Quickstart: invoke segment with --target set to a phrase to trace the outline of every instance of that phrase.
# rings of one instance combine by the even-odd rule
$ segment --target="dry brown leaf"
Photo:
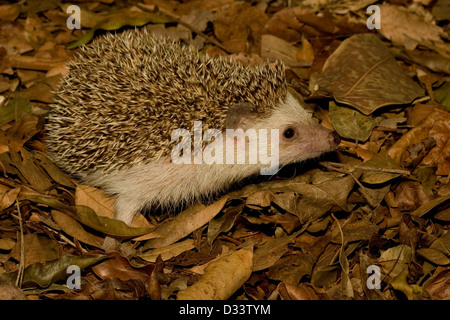
[[[412,111],[407,113],[407,123],[412,126],[415,126],[430,115],[434,110],[435,108],[435,104],[431,103],[427,103],[429,104],[417,104],[412,108],[407,108],[411,110]],[[407,111],[409,110],[404,110]]]
[[[109,259],[93,267],[92,268],[96,275],[103,279],[113,278],[118,278],[123,281],[126,281],[134,278],[139,279],[146,280],[151,276],[149,271],[154,269],[154,265],[149,265],[145,268],[137,269],[132,266],[131,265],[128,260],[121,256],[116,250],[107,254],[109,256],[115,259]]]
[[[75,201],[76,205],[84,205],[89,207],[95,211],[99,216],[107,217],[113,219],[115,218],[114,208],[115,202],[115,198],[106,195],[106,194],[103,190],[89,186],[83,185],[78,185],[76,189],[75,196]],[[136,228],[154,228],[155,226],[149,223],[147,219],[141,214],[137,214],[134,218],[130,226]],[[147,240],[153,238],[151,234],[138,237],[133,240],[138,241],[142,241]]]
[[[208,243],[211,246],[216,237],[220,234],[224,232],[228,232],[234,225],[238,216],[242,213],[243,204],[239,206],[227,208],[222,216],[216,219],[213,219],[209,222],[208,227],[207,235]]]
[[[274,199],[275,197],[273,193],[269,190],[261,190],[263,191],[258,191],[252,194],[247,197],[246,204],[247,206],[268,207]]]
[[[450,264],[450,259],[446,254],[441,251],[429,248],[424,248],[417,250],[417,253],[424,258],[429,261],[436,265],[445,266]]]
[[[141,228],[134,228],[119,220],[97,215],[94,210],[86,206],[81,205],[79,206],[71,206],[63,204],[55,198],[41,197],[37,197],[31,200],[39,204],[43,204],[66,214],[86,226],[110,236],[120,239],[127,239],[134,238],[151,233],[154,228],[143,227]]]
[[[421,17],[412,12],[408,11],[404,8],[399,6],[383,4],[384,5],[380,5],[381,24],[381,28],[376,30],[394,43],[403,45],[407,50],[412,50],[419,44],[432,46],[432,42],[442,42],[441,36],[443,32],[442,28],[432,23],[426,21]]]
[[[297,202],[298,200],[295,193],[293,192],[282,192],[284,193],[279,193],[273,196],[271,200],[272,201],[283,209],[291,213],[296,212],[297,208]],[[272,191],[268,191],[271,192],[273,195]]]
[[[409,76],[399,64],[386,46],[376,35],[368,33],[354,35],[344,40],[339,46],[328,58],[323,67],[322,73],[312,76],[309,85],[312,92],[322,89],[332,94],[337,102],[349,105],[366,115],[370,115],[381,107],[410,103],[415,99],[424,95],[424,90],[415,82]]]
[[[22,25],[5,24],[2,28],[4,37],[0,38],[0,44],[6,51],[7,55],[18,55],[26,53],[34,49],[28,42],[26,38],[24,30]]]
[[[426,155],[422,161],[422,164],[426,166],[432,166],[437,165],[436,175],[449,175],[450,171],[450,113],[441,112],[438,121],[435,122],[432,128],[429,133],[430,137],[434,138],[436,142],[436,146]]]
[[[344,242],[350,242],[364,240],[369,240],[374,234],[378,232],[378,227],[374,224],[366,220],[356,220],[352,221],[350,217],[342,226],[342,230],[344,239]],[[332,237],[332,241],[336,243],[342,243],[341,236],[339,228],[334,227],[331,234],[333,238]]]
[[[285,231],[289,234],[293,232],[296,228],[300,226],[300,222],[297,216],[294,215],[289,213],[284,213],[286,214],[278,214],[269,216],[265,215],[262,215],[260,219],[265,220],[281,226],[282,226]]]
[[[373,208],[375,208],[379,206],[384,199],[385,197],[388,193],[390,189],[390,185],[383,186],[381,187],[371,186],[370,188],[362,185],[359,188],[359,190],[364,197],[367,201],[368,204]]]
[[[450,269],[438,268],[435,273],[434,276],[427,280],[424,284],[424,289],[431,298],[433,300],[450,300]]]
[[[44,153],[40,152],[36,152],[34,158],[36,163],[47,172],[47,173],[55,182],[67,187],[72,188],[76,185],[73,182],[71,177],[61,170],[57,165],[53,163],[49,156]]]
[[[314,221],[323,216],[327,212],[331,210],[346,210],[347,197],[354,184],[353,178],[349,176],[343,178],[339,177],[333,178],[313,184],[293,183],[288,183],[286,188],[303,196],[299,199],[295,211],[290,213],[297,215],[302,223]]]
[[[263,58],[280,60],[284,61],[288,65],[292,65],[296,63],[298,56],[303,57],[301,50],[286,41],[272,35],[261,35],[261,55]]]
[[[226,195],[214,203],[206,207],[199,204],[192,207],[175,216],[172,220],[165,222],[154,231],[160,238],[150,240],[144,245],[143,250],[146,250],[152,248],[160,248],[171,244],[188,235],[192,232],[206,224],[220,212],[228,199]]]
[[[430,248],[432,248],[440,251],[446,254],[449,254],[450,252],[450,233],[446,232],[448,233],[446,233],[437,239],[431,244]]]
[[[201,278],[196,283],[184,290],[179,292],[177,296],[177,300],[223,300],[227,299],[239,289],[251,275],[253,262],[253,252],[251,248],[243,248],[219,259],[209,264]]]
[[[155,267],[150,274],[150,276],[146,281],[146,286],[147,292],[152,300],[160,300],[161,298],[162,291],[161,287],[157,278],[157,270]]]
[[[21,190],[21,187],[11,189],[7,187],[0,185],[0,211],[1,211],[7,208],[13,204],[16,200]]]
[[[296,42],[302,40],[302,34],[301,30],[304,24],[300,22],[296,19],[295,12],[292,8],[284,8],[276,13],[269,19],[264,27],[265,32],[276,36],[290,42]]]
[[[264,244],[258,247],[254,252],[254,256],[253,271],[259,271],[270,267],[288,251],[288,244],[293,240],[294,236],[288,236],[277,239],[272,239],[268,241]]]
[[[99,216],[104,216],[113,219],[114,217],[114,209],[115,199],[106,195],[104,191],[90,186],[82,185],[78,185],[75,192],[75,205],[84,205],[89,207],[95,211]]]
[[[266,275],[271,279],[279,281],[282,281],[287,284],[295,285],[299,283],[303,276],[307,275],[310,276],[315,263],[314,258],[312,254],[292,254],[283,257],[270,267]]]
[[[51,214],[53,219],[61,228],[64,232],[78,240],[82,242],[101,249],[105,238],[102,238],[86,231],[78,222],[67,215],[56,210],[52,210]]]
[[[179,242],[163,247],[147,251],[138,256],[148,262],[156,262],[159,255],[164,262],[182,253],[190,250],[194,248],[195,246],[194,240],[189,239]]]
[[[404,268],[390,283],[391,286],[395,289],[404,293],[408,300],[414,300],[416,296],[414,294],[419,292],[415,292],[416,286],[410,285],[407,281],[408,272],[408,268]]]
[[[445,205],[450,199],[450,193],[445,195],[435,198],[430,201],[423,204],[416,210],[411,213],[412,215],[420,217],[435,209],[440,207],[441,205]]]
[[[297,286],[290,284],[281,282],[277,287],[281,297],[284,300],[326,300],[331,299],[321,288],[317,288],[309,284],[302,283]]]
[[[314,52],[314,50],[310,42],[304,37],[302,37],[302,44],[301,48],[297,53],[297,57],[296,57],[298,61],[303,61],[311,63],[313,62],[315,57]]]
[[[304,29],[306,34],[308,30],[313,30],[316,32],[318,31],[322,33],[333,34],[340,30],[334,23],[332,15],[326,11],[321,12],[319,13],[314,10],[307,8],[303,6],[298,6],[293,9],[295,13],[296,18],[299,22],[303,23],[311,28],[308,29]]]
[[[44,264],[48,261],[58,258],[61,253],[59,245],[56,241],[52,240],[45,236],[35,233],[29,234],[24,234],[24,259],[23,263],[25,268],[35,263],[40,263]],[[21,248],[20,241],[18,241],[15,246],[10,253],[10,257],[15,259],[17,261],[21,261]]]
[[[203,32],[207,28],[207,24],[210,22],[215,20],[215,17],[213,13],[209,10],[199,10],[198,8],[194,7],[190,12],[189,14],[181,16],[180,20],[189,25],[193,30]]]
[[[0,250],[10,251],[16,244],[16,240],[9,238],[3,238],[1,239],[0,240]]]
[[[200,264],[197,264],[192,267],[188,269],[189,271],[199,275],[203,275],[204,274],[207,267],[212,263],[222,258],[223,257],[230,255],[232,251],[229,247],[222,245],[220,251],[220,253],[212,259],[211,260],[209,256],[206,260],[208,261],[204,262],[203,260],[200,260]]]
[[[438,167],[436,174],[441,175],[447,175],[450,171],[450,113],[435,108],[434,111],[424,120],[404,135],[388,150],[388,154],[398,163],[401,164],[410,165],[411,163],[408,147],[421,143],[427,138],[432,137],[436,141],[436,145],[422,161],[423,165]]]
[[[49,70],[56,67],[66,69],[65,64],[66,59],[59,59],[59,60],[52,58],[40,58],[38,57],[10,55],[7,58],[11,66],[11,67],[18,68],[34,70],[48,71]]]
[[[214,27],[214,32],[216,36],[222,43],[227,48],[235,52],[246,52],[247,47],[250,35],[258,34],[262,29],[268,18],[263,11],[256,7],[241,3],[236,2],[220,8],[215,14],[216,18],[213,23]]]
[[[21,179],[23,183],[28,183],[34,188],[38,191],[43,191],[51,188],[52,184],[49,178],[43,170],[34,163],[34,158],[32,153],[28,151],[24,148],[20,148],[20,153],[12,152],[0,154],[0,160],[8,173],[13,174],[17,174]]]
[[[111,219],[115,218],[114,212],[115,198],[107,196],[103,190],[89,186],[83,185],[78,185],[75,191],[75,205],[84,205],[90,208],[96,212],[100,216],[107,217]],[[137,214],[133,219],[130,226],[136,228],[154,228],[155,226],[148,222],[142,214]],[[136,241],[141,241],[150,239],[154,238],[150,235],[144,235],[133,239]]]
[[[38,117],[28,113],[25,111],[16,109],[17,115],[18,117],[11,127],[4,131],[0,131],[0,145],[4,147],[3,152],[6,152],[10,150],[13,152],[19,152],[25,143],[29,141],[29,139],[39,131],[38,125],[39,121]],[[4,120],[9,122],[9,117],[5,116]],[[23,111],[25,113],[20,113]]]
[[[0,19],[7,21],[14,21],[19,15],[21,10],[21,6],[17,4],[3,4],[5,5],[0,5]]]
[[[428,203],[431,199],[425,191],[421,183],[413,181],[403,181],[396,187],[394,191],[395,195],[395,201],[398,208],[403,211],[413,211],[417,209],[424,204]]]
[[[25,294],[22,290],[10,283],[5,281],[0,281],[0,300],[27,300],[27,298]]]
[[[382,273],[392,278],[397,277],[403,270],[408,269],[408,264],[410,263],[412,255],[412,251],[410,247],[405,245],[397,245],[399,246],[392,247],[383,252],[378,259],[378,263],[380,266]]]

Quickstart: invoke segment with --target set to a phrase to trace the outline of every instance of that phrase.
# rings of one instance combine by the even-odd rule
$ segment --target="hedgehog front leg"
[[[128,225],[130,225],[132,221],[135,216],[139,211],[140,206],[135,202],[131,201],[127,198],[119,195],[116,199],[115,206],[115,218],[122,221]],[[102,248],[107,252],[108,252],[117,250],[121,243],[114,238],[106,235]]]
[[[118,195],[116,199],[115,206],[115,218],[124,222],[128,225],[130,225],[133,219],[140,210],[141,208],[141,204],[137,203],[136,200],[131,200],[128,198],[122,195]]]

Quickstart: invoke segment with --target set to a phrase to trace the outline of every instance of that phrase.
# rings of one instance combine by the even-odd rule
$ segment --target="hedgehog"
[[[262,172],[268,163],[248,161],[254,149],[250,150],[252,135],[245,135],[243,140],[226,134],[231,130],[237,132],[262,132],[262,136],[267,133],[268,145],[276,146],[279,167],[313,158],[337,148],[341,138],[334,132],[320,125],[302,99],[294,95],[287,85],[284,64],[278,61],[254,65],[245,65],[225,56],[213,58],[202,54],[191,46],[153,35],[145,29],[130,29],[118,34],[109,33],[96,39],[92,44],[81,47],[75,57],[67,64],[69,71],[62,79],[54,95],[46,125],[46,142],[49,155],[59,167],[85,184],[103,189],[106,193],[115,196],[115,217],[129,225],[137,213],[144,209],[156,207],[165,208],[190,203],[222,193],[238,182]],[[203,132],[211,130],[224,136],[215,135],[211,143],[231,139],[236,146],[235,153],[239,144],[249,151],[242,162],[174,162],[175,150],[181,144],[172,134],[181,129],[192,133],[196,124],[201,123]],[[199,150],[205,150],[208,144],[201,140]],[[268,131],[277,133],[274,140],[269,139]],[[183,135],[184,146],[189,146],[189,142]],[[188,160],[195,156],[186,152]]]

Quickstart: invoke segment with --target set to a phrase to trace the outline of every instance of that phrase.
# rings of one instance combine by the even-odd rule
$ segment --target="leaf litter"
[[[0,299],[189,299],[374,300],[446,300],[450,299],[450,206],[450,171],[449,60],[450,53],[448,20],[440,15],[442,3],[415,2],[408,6],[394,2],[380,5],[383,16],[381,29],[369,31],[366,26],[366,7],[377,1],[307,1],[285,8],[278,2],[254,1],[253,5],[223,1],[166,2],[145,0],[132,4],[111,0],[80,2],[82,29],[68,30],[66,5],[25,1],[0,6]],[[305,98],[323,125],[338,131],[343,139],[337,151],[316,161],[286,167],[268,181],[253,181],[215,199],[186,208],[180,213],[167,212],[137,216],[130,227],[113,218],[114,199],[97,189],[83,185],[60,170],[45,153],[45,116],[50,108],[52,91],[67,70],[64,64],[79,47],[103,32],[142,26],[156,34],[186,41],[210,56],[227,55],[244,63],[259,63],[268,57],[286,62],[288,84]],[[82,269],[81,288],[69,289],[67,269],[72,264]],[[380,268],[380,288],[368,288],[371,275],[366,272],[371,265]],[[112,240],[117,250],[106,250]]]

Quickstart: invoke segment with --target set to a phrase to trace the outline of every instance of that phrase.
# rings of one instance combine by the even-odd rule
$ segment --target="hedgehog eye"
[[[291,139],[295,134],[295,130],[292,128],[288,128],[283,132],[283,136],[288,139]]]

